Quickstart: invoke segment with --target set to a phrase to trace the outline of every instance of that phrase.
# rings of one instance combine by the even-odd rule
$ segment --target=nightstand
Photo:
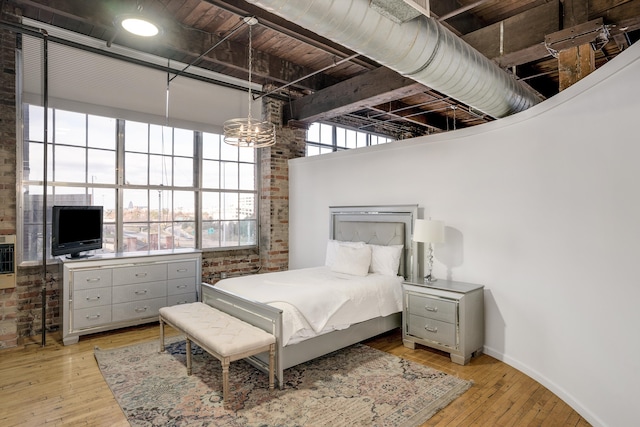
[[[414,349],[416,343],[444,351],[450,354],[452,362],[463,365],[467,364],[472,356],[481,352],[484,344],[484,286],[480,285],[439,279],[438,281],[430,283],[420,283],[406,280],[403,284],[403,342],[406,347]]]

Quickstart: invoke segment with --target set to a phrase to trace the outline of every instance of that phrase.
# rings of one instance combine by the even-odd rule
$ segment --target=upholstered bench
[[[275,337],[263,330],[251,325],[201,302],[197,302],[166,307],[159,309],[160,333],[160,351],[165,352],[164,335],[164,323],[168,324],[184,334],[186,338],[187,375],[191,375],[191,340],[220,361],[222,365],[223,379],[223,403],[227,405],[229,394],[229,363],[234,361],[268,351],[269,355],[269,388],[274,389]]]

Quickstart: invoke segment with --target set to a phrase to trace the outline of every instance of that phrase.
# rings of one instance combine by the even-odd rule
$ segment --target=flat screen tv
[[[101,249],[103,244],[103,206],[52,206],[52,228],[51,251],[52,256],[68,255],[68,258],[76,258],[83,257],[82,252],[99,249]]]

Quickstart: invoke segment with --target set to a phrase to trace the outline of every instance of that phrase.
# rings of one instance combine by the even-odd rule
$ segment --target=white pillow
[[[387,246],[375,245],[369,245],[372,250],[372,257],[370,269],[370,273],[376,273],[386,275],[397,276],[399,272],[399,268],[403,247],[403,245],[391,245]]]
[[[365,246],[365,242],[349,242],[334,240],[329,240],[327,244],[325,262],[325,266],[331,267],[334,263],[336,259],[339,246],[342,245],[350,247],[361,247]]]
[[[369,271],[369,267],[371,263],[371,248],[366,245],[362,245],[361,247],[356,247],[345,245],[339,245],[337,252],[335,261],[331,267],[331,270],[335,272],[359,276],[367,276]]]

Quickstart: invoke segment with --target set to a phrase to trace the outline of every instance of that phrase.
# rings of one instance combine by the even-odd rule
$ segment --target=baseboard
[[[536,370],[525,364],[501,353],[490,347],[484,346],[484,353],[501,361],[525,374],[535,380],[548,389],[570,406],[584,418],[594,427],[605,427],[606,425],[603,421],[590,411],[562,387]]]

